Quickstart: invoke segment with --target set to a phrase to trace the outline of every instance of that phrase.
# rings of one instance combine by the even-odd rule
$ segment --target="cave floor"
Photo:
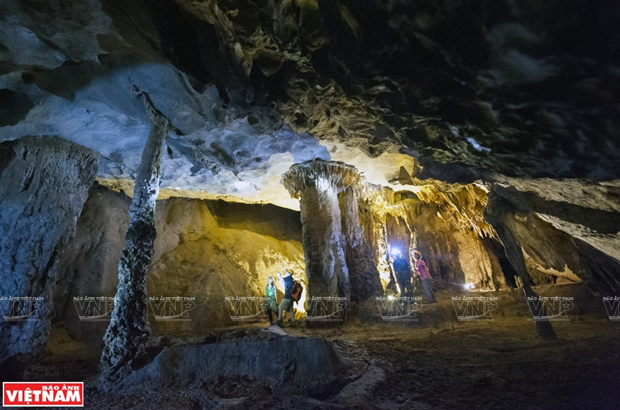
[[[297,337],[323,337],[330,341],[340,355],[367,368],[379,368],[382,374],[366,374],[364,383],[347,396],[342,394],[343,382],[309,396],[295,396],[259,383],[246,384],[225,380],[207,391],[177,389],[150,391],[127,395],[101,393],[95,389],[99,353],[96,349],[57,337],[53,342],[52,355],[39,365],[27,369],[22,376],[27,380],[86,380],[86,408],[109,409],[151,409],[155,403],[159,409],[325,409],[369,408],[393,409],[620,409],[620,391],[617,384],[620,368],[620,324],[595,317],[579,317],[568,322],[555,322],[553,326],[559,340],[545,341],[538,339],[532,319],[521,318],[499,318],[495,321],[471,323],[454,322],[432,328],[400,323],[351,324],[333,328],[283,327],[284,331]],[[220,334],[238,334],[267,327],[261,323],[232,329],[220,330]]]
[[[369,356],[389,362],[393,367],[393,372],[388,372],[386,380],[376,386],[372,394],[372,403],[378,408],[450,409],[620,409],[620,392],[615,381],[620,373],[620,344],[618,323],[565,322],[553,324],[559,339],[555,341],[543,341],[537,337],[532,320],[520,319],[482,323],[467,323],[452,329],[427,330],[410,333],[409,329],[376,330],[377,337],[364,337],[368,332],[360,333],[356,342],[368,352]]]

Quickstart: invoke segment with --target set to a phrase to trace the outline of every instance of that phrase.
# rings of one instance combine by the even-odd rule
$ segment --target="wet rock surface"
[[[54,134],[92,148],[103,154],[99,177],[129,180],[135,175],[140,151],[148,132],[148,120],[130,93],[133,84],[150,93],[154,102],[184,135],[170,139],[163,169],[163,188],[197,190],[255,200],[275,201],[284,191],[270,176],[283,173],[292,164],[315,158],[345,160],[361,168],[364,159],[354,159],[345,147],[385,165],[398,152],[421,158],[422,177],[463,178],[473,175],[491,177],[493,173],[522,177],[587,178],[601,181],[618,178],[617,147],[619,68],[617,42],[618,6],[607,0],[592,5],[581,0],[533,6],[526,2],[501,1],[486,5],[446,0],[438,4],[395,2],[305,1],[255,3],[251,1],[190,1],[123,2],[111,0],[50,5],[36,1],[9,2],[2,12],[2,75],[0,81],[7,123],[0,127],[0,140],[9,140],[28,134]]]

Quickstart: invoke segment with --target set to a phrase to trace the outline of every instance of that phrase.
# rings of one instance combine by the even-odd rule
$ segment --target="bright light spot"
[[[487,193],[489,192],[488,188],[484,185],[479,183],[473,183],[473,185],[475,185],[481,189],[485,192]]]
[[[394,300],[394,296],[390,295],[388,296],[388,300]]]
[[[492,151],[488,148],[481,145],[474,139],[470,137],[466,137],[466,139],[474,148],[475,149],[480,152],[485,151],[489,152]]]
[[[317,188],[321,191],[326,191],[330,189],[332,187],[331,186],[328,180],[322,177],[319,177],[317,183]]]
[[[471,289],[475,288],[474,284],[472,283],[467,283],[463,286],[467,289]]]
[[[395,247],[390,247],[390,252],[391,256],[396,257],[401,255],[401,252],[399,248]]]

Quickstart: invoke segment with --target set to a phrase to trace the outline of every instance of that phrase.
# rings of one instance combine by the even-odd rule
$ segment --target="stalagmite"
[[[174,129],[165,116],[154,107],[148,95],[135,88],[136,94],[144,96],[147,114],[152,124],[150,132],[142,155],[141,162],[136,178],[133,199],[130,209],[130,224],[126,236],[126,241],[119,263],[119,280],[112,319],[104,337],[105,347],[101,358],[103,378],[110,381],[118,379],[132,370],[132,365],[143,356],[150,332],[148,317],[146,283],[149,266],[154,252],[154,243],[156,235],[155,222],[155,210],[161,172],[160,167],[161,157],[168,132]]]
[[[84,147],[56,137],[25,137],[18,140],[0,144],[0,211],[0,296],[4,319],[0,321],[0,363],[13,356],[39,354],[44,350],[50,330],[52,311],[52,295],[56,279],[57,261],[64,247],[74,235],[76,223],[88,195],[88,191],[94,180],[97,169],[98,154]]]
[[[349,271],[346,264],[344,239],[342,233],[342,220],[338,194],[350,186],[359,182],[360,176],[354,168],[343,163],[314,160],[307,162],[293,165],[289,171],[283,175],[282,182],[293,197],[300,199],[303,243],[309,286],[309,297],[342,296],[349,298],[351,291],[349,276]]]

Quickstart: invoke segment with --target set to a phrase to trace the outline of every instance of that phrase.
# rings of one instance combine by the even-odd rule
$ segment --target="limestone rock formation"
[[[145,350],[150,334],[146,286],[149,268],[154,251],[154,244],[157,233],[155,227],[156,204],[161,176],[161,160],[167,136],[174,128],[167,118],[154,106],[148,94],[135,89],[137,95],[142,95],[145,100],[146,110],[152,124],[151,130],[143,151],[139,170],[136,179],[133,199],[129,210],[130,220],[125,243],[119,262],[119,280],[110,324],[104,338],[105,347],[102,356],[102,366],[103,376],[108,380],[117,380],[127,374],[135,361],[145,355]]]
[[[348,268],[345,258],[345,238],[342,232],[342,217],[338,195],[359,182],[360,177],[354,168],[345,164],[314,160],[309,162],[295,165],[282,177],[283,183],[293,197],[300,198],[305,260],[311,297],[343,297],[351,299],[351,287]]]
[[[298,338],[287,336],[277,336],[272,334],[248,340],[223,340],[218,343],[203,344],[190,346],[175,346],[165,347],[150,364],[133,373],[118,390],[123,391],[138,391],[146,388],[153,389],[174,386],[185,389],[192,387],[200,387],[216,381],[220,378],[242,378],[254,383],[260,382],[267,383],[275,389],[285,382],[301,386],[318,382],[334,375],[345,367],[342,361],[335,352],[330,344],[323,339],[311,338]]]
[[[169,198],[157,202],[155,251],[147,279],[147,292],[150,298],[190,297],[196,304],[188,313],[190,321],[156,320],[155,300],[149,304],[149,320],[153,336],[179,333],[197,336],[204,334],[205,330],[234,324],[226,298],[263,296],[268,276],[273,275],[287,267],[302,279],[305,266],[302,246],[299,213],[269,205],[252,205],[193,199]],[[68,245],[58,264],[58,282],[54,298],[56,319],[63,320],[71,337],[99,346],[109,322],[109,309],[113,308],[113,303],[86,303],[83,299],[99,297],[111,298],[115,295],[118,282],[118,264],[129,222],[129,208],[131,199],[126,195],[96,184],[91,190],[77,225],[76,236]],[[107,313],[103,321],[87,317]],[[284,289],[278,289],[280,298]],[[305,296],[300,306],[304,306]]]
[[[151,122],[132,92],[133,85],[149,93],[155,106],[176,126],[162,153],[160,201],[162,214],[155,219],[158,232],[146,289],[162,296],[195,296],[202,313],[190,323],[154,323],[158,331],[192,331],[230,321],[222,298],[239,294],[261,296],[267,277],[288,265],[301,277],[307,270],[310,292],[345,295],[362,300],[395,286],[390,257],[391,246],[422,250],[434,279],[448,287],[471,283],[481,291],[583,282],[598,297],[620,293],[620,169],[618,135],[620,128],[620,6],[612,1],[567,0],[562,2],[499,1],[317,0],[266,1],[234,0],[89,0],[79,1],[5,0],[0,8],[0,142],[11,145],[32,134],[40,144],[72,141],[100,153],[97,180],[79,220],[77,237],[65,247],[90,182],[67,188],[79,197],[69,208],[62,203],[51,211],[65,215],[33,242],[56,234],[53,247],[27,260],[45,271],[54,253],[61,254],[54,299],[55,317],[76,337],[98,339],[101,324],[79,322],[72,302],[75,295],[111,296],[128,219],[126,214]],[[283,174],[314,161],[354,169],[364,184],[321,183],[315,176],[297,199],[280,182]],[[28,181],[28,168],[11,181],[4,176],[19,157],[2,154],[0,195],[24,205],[27,198],[13,195],[16,181]],[[15,239],[28,234],[17,229]]]
[[[26,137],[18,140],[0,144],[0,247],[0,291],[3,319],[0,323],[0,363],[6,359],[18,355],[38,355],[44,353],[53,313],[53,296],[59,257],[75,232],[76,223],[95,177],[98,158],[97,154],[89,149],[56,137]]]

